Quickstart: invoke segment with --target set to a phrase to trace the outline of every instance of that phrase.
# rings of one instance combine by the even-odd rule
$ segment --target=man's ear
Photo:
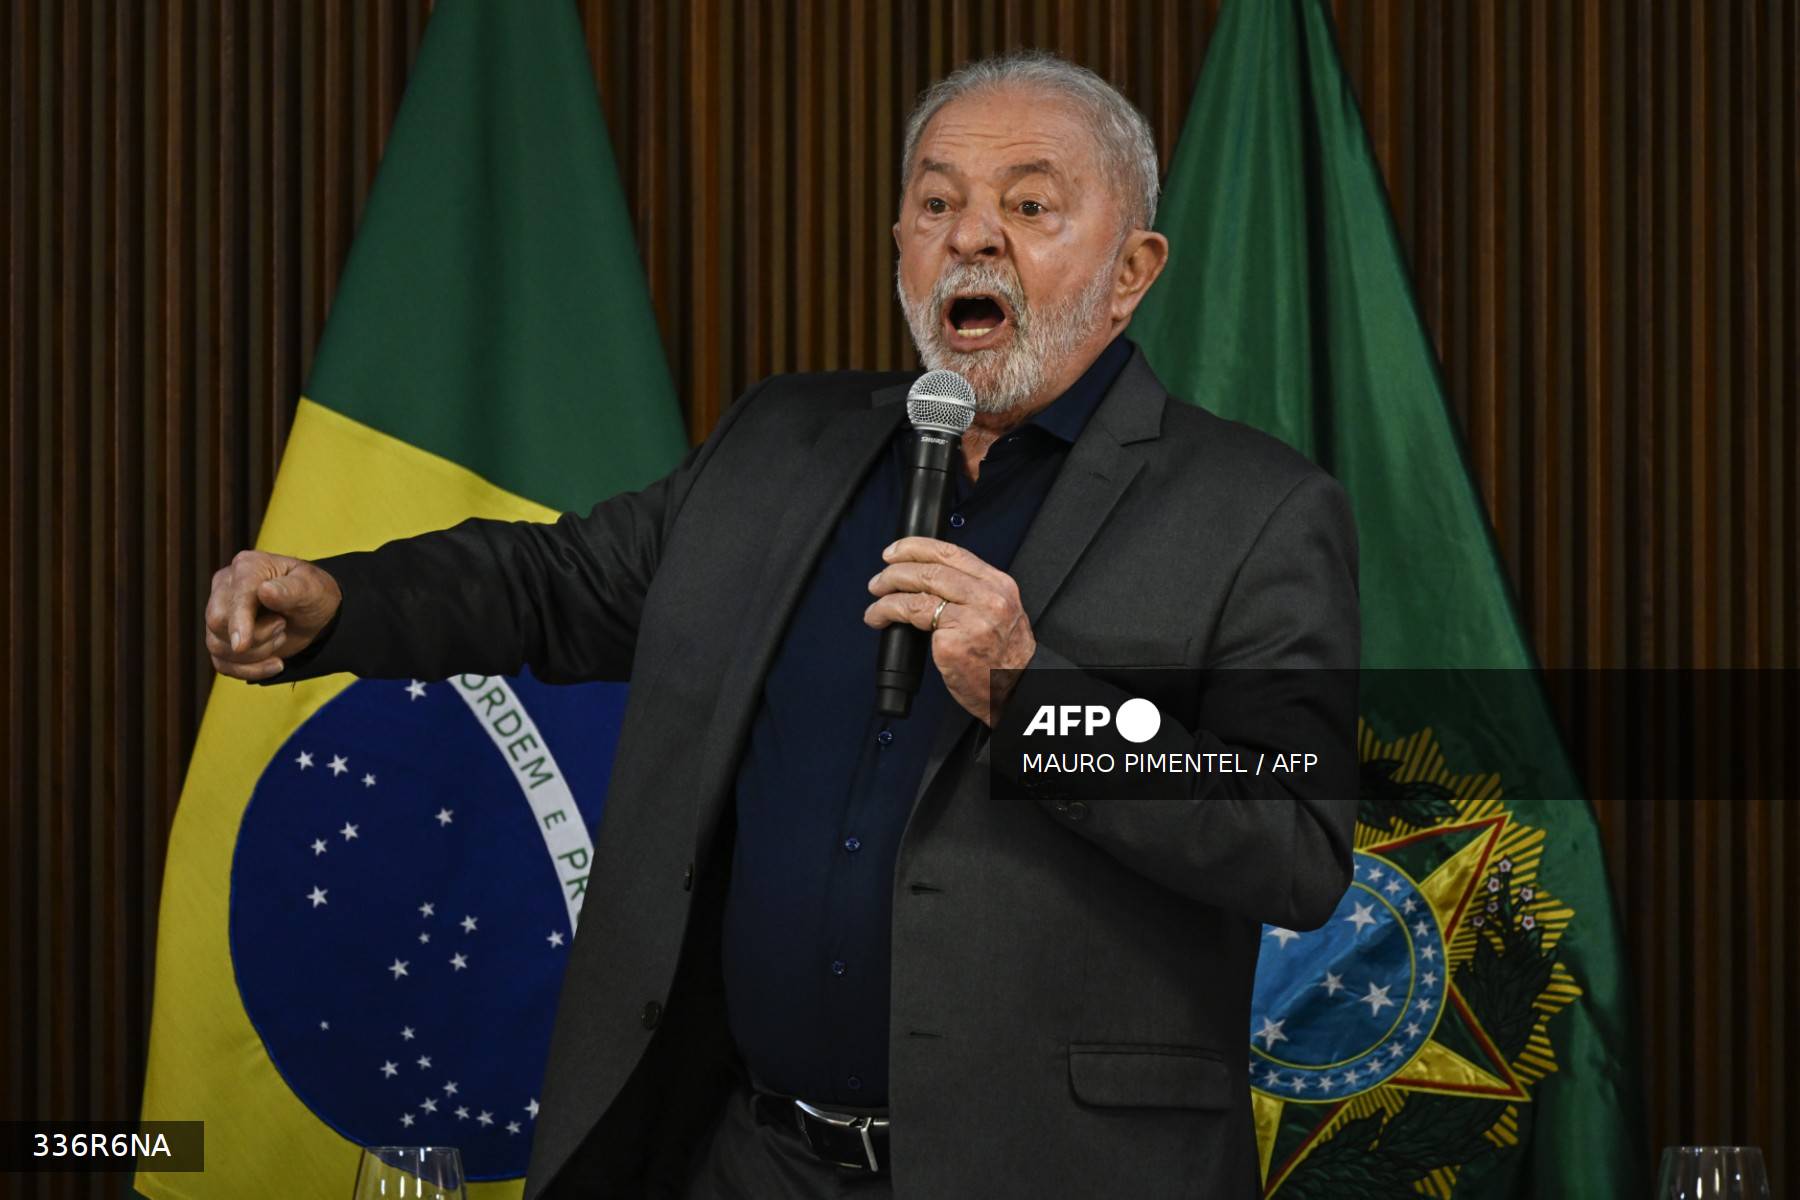
[[[892,227],[891,231],[897,251],[901,250],[900,223],[897,219]]]
[[[1147,291],[1166,266],[1168,255],[1168,242],[1164,235],[1150,230],[1134,230],[1127,237],[1121,252],[1112,308],[1115,321],[1129,319]]]

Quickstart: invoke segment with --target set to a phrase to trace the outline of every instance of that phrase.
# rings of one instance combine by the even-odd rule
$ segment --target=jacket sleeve
[[[1159,732],[1141,745],[1125,741],[1109,725],[1080,748],[1113,754],[1120,765],[1124,754],[1238,754],[1235,764],[1247,773],[1023,772],[1020,751],[1044,748],[1045,739],[1018,736],[1042,705],[1101,704],[1113,713],[1132,693],[1040,645],[1007,704],[990,749],[995,777],[1012,780],[1065,827],[1091,840],[1128,868],[1195,900],[1298,931],[1325,923],[1349,884],[1359,776],[1355,746],[1360,625],[1357,603],[1355,532],[1348,499],[1336,481],[1312,474],[1297,484],[1270,515],[1239,570],[1208,648],[1194,729],[1164,716]],[[1319,761],[1304,773],[1270,770],[1275,753],[1317,753]]]
[[[569,513],[549,523],[469,519],[451,528],[392,541],[378,548],[315,560],[338,581],[343,598],[339,611],[321,637],[263,684],[280,684],[342,671],[369,678],[441,679],[457,673],[514,674],[527,665],[538,678],[551,683],[628,679],[644,603],[671,527],[691,486],[762,385],[732,407],[714,433],[670,474],[638,492],[623,493],[595,505],[585,516]]]

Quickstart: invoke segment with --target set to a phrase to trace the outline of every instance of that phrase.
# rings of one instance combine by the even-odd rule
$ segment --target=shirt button
[[[841,976],[845,974],[847,970],[847,964],[842,960],[834,960],[831,964],[830,968],[833,974],[837,976]]]
[[[958,513],[952,513],[947,521],[952,528],[962,528],[966,522],[962,514]]]
[[[849,1090],[859,1090],[862,1085],[862,1081],[859,1076],[852,1075],[847,1078],[846,1085]]]
[[[843,843],[843,847],[847,852],[854,853],[858,851],[861,847],[860,839],[854,836],[845,839]]]
[[[892,730],[884,729],[877,733],[876,739],[879,744],[885,746],[891,744],[895,738]]]
[[[654,1030],[659,1023],[662,1012],[662,1007],[657,1001],[648,1001],[643,1007],[641,1015],[641,1021],[644,1028],[648,1030]]]

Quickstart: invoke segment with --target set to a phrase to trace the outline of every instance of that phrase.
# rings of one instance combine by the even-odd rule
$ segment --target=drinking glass
[[[1760,1149],[1756,1147],[1716,1146],[1681,1146],[1666,1148],[1662,1158],[1657,1196],[1659,1200],[1768,1200],[1771,1194]]]
[[[453,1147],[413,1147],[384,1146],[363,1148],[352,1200],[466,1200],[463,1171],[458,1150]]]

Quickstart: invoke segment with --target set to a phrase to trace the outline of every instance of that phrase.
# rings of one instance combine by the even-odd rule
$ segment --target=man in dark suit
[[[208,644],[221,673],[265,683],[339,671],[398,678],[531,670],[545,680],[631,679],[631,694],[580,930],[564,986],[526,1196],[1250,1196],[1259,1193],[1245,1037],[1262,923],[1306,929],[1326,920],[1348,883],[1354,810],[1353,707],[1340,690],[1271,684],[1263,673],[1354,669],[1359,654],[1353,531],[1342,489],[1301,457],[1266,437],[1172,400],[1122,331],[1167,256],[1153,224],[1157,162],[1144,119],[1098,77],[1045,55],[975,63],[926,93],[909,127],[897,241],[899,295],[924,360],[963,373],[979,396],[946,538],[894,541],[907,375],[847,373],[772,378],[751,390],[677,470],[657,484],[547,525],[482,521],[314,563],[247,550],[214,577]],[[1162,729],[1144,750],[1330,749],[1310,776],[1169,776],[1127,786],[1098,775],[1028,791],[989,729],[1070,694],[1117,709],[1129,668],[1161,668]],[[885,719],[874,710],[875,631],[900,621],[929,632],[933,664],[908,719]]]

